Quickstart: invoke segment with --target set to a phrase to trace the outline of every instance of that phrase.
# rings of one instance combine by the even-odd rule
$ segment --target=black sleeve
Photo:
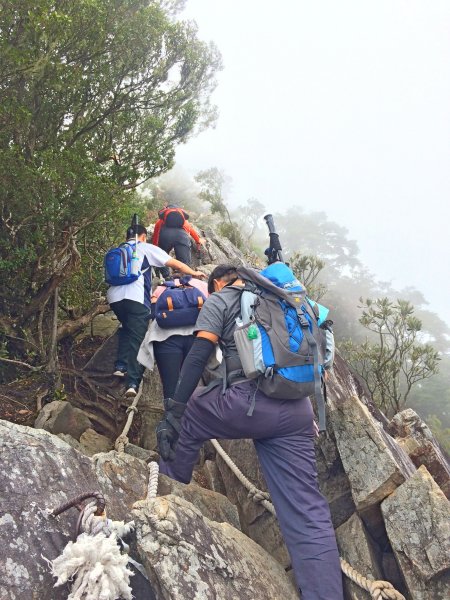
[[[184,361],[174,394],[173,400],[186,404],[197,386],[210,356],[215,346],[213,342],[205,338],[200,338],[196,337],[190,351]]]

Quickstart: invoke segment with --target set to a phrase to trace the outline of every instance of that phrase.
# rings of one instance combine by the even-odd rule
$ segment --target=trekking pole
[[[268,214],[263,217],[268,227],[269,233],[269,242],[270,246],[265,251],[269,265],[277,261],[284,262],[282,253],[282,249],[278,233],[276,233],[275,225],[272,214]]]
[[[139,260],[137,252],[138,238],[138,216],[136,212],[132,219],[131,227],[134,231],[135,235],[135,246],[132,255],[131,268],[131,272],[133,275],[137,275],[139,271]]]

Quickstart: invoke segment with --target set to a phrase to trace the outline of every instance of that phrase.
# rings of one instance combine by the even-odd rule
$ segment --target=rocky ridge
[[[269,600],[299,598],[290,573],[290,561],[275,518],[262,506],[248,498],[248,492],[209,443],[205,445],[192,483],[187,486],[159,476],[158,497],[147,501],[148,461],[156,459],[153,429],[162,412],[157,374],[146,374],[140,414],[141,432],[135,445],[128,445],[124,454],[111,449],[124,420],[108,414],[120,407],[119,391],[104,401],[103,376],[109,372],[116,339],[112,335],[86,366],[91,386],[103,391],[96,400],[102,408],[60,401],[44,406],[33,429],[0,421],[2,485],[0,489],[0,530],[6,543],[0,559],[0,600],[61,600],[68,596],[68,588],[56,588],[45,558],[54,559],[73,536],[79,512],[74,507],[56,518],[48,512],[82,491],[97,490],[105,495],[108,516],[115,520],[134,520],[137,528],[131,540],[131,556],[144,566],[147,580],[137,570],[132,581],[135,598],[174,600],[228,599]],[[341,555],[367,578],[388,580],[410,600],[446,600],[450,595],[450,541],[449,466],[428,428],[410,408],[400,413],[389,423],[380,415],[342,359],[338,358],[328,389],[328,433],[317,441],[319,485],[329,501]],[[220,442],[239,468],[258,488],[267,491],[252,443],[246,439]],[[202,261],[207,271],[211,264],[224,261],[242,264],[247,259],[226,241],[211,235]],[[346,600],[369,600],[371,595],[344,577]]]

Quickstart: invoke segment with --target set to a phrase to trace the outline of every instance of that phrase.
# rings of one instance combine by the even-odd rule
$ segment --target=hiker
[[[147,229],[141,225],[136,225],[135,229],[129,228],[127,232],[127,244],[136,248],[138,262],[139,276],[135,281],[122,285],[111,285],[106,295],[111,308],[120,322],[118,355],[115,365],[114,375],[121,377],[127,376],[127,389],[125,395],[129,397],[135,397],[145,368],[137,361],[138,351],[146,333],[150,317],[151,297],[151,267],[169,267],[198,278],[205,278],[204,273],[194,270],[189,266],[178,260],[170,257],[167,253],[157,246],[147,243]]]
[[[165,398],[173,396],[183,363],[194,341],[194,329],[198,314],[208,295],[207,285],[204,281],[179,274],[173,274],[173,281],[167,281],[155,289],[151,298],[151,312],[152,320],[138,354],[138,361],[151,371],[154,367],[155,361],[158,368]],[[168,325],[164,323],[163,318],[165,314],[162,307],[167,305],[166,297],[170,298],[172,293],[179,294],[172,304],[175,308],[168,316],[173,315],[173,319]],[[184,292],[187,296],[190,291],[197,300],[198,310],[192,314],[186,306],[188,302],[184,301]]]
[[[328,504],[318,489],[314,443],[317,428],[311,403],[307,396],[298,399],[282,400],[268,397],[259,389],[257,382],[245,378],[234,339],[236,321],[241,315],[241,295],[245,284],[239,277],[234,266],[218,265],[209,277],[208,290],[211,294],[201,311],[196,324],[196,337],[183,365],[175,393],[164,400],[165,416],[157,426],[158,444],[161,458],[159,471],[183,483],[189,483],[202,444],[209,439],[232,439],[249,438],[253,440],[291,559],[295,575],[303,600],[343,600],[343,594],[339,557]],[[225,390],[223,385],[195,390],[209,356],[219,341],[229,376]]]
[[[197,250],[199,251],[203,241],[188,220],[189,216],[182,208],[175,204],[167,204],[158,214],[159,218],[155,224],[154,231],[152,238],[152,243],[161,248],[168,253],[173,249],[177,259],[189,265],[191,264],[191,256],[190,235],[196,244]],[[168,269],[160,269],[161,274],[165,279],[168,275]]]

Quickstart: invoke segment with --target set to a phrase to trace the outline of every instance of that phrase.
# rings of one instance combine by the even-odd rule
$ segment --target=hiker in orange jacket
[[[159,247],[168,253],[174,248],[176,259],[189,265],[191,264],[190,235],[199,249],[203,241],[198,234],[192,225],[188,222],[189,216],[182,208],[174,204],[167,204],[158,214],[159,218],[155,225],[152,241],[153,244]]]

